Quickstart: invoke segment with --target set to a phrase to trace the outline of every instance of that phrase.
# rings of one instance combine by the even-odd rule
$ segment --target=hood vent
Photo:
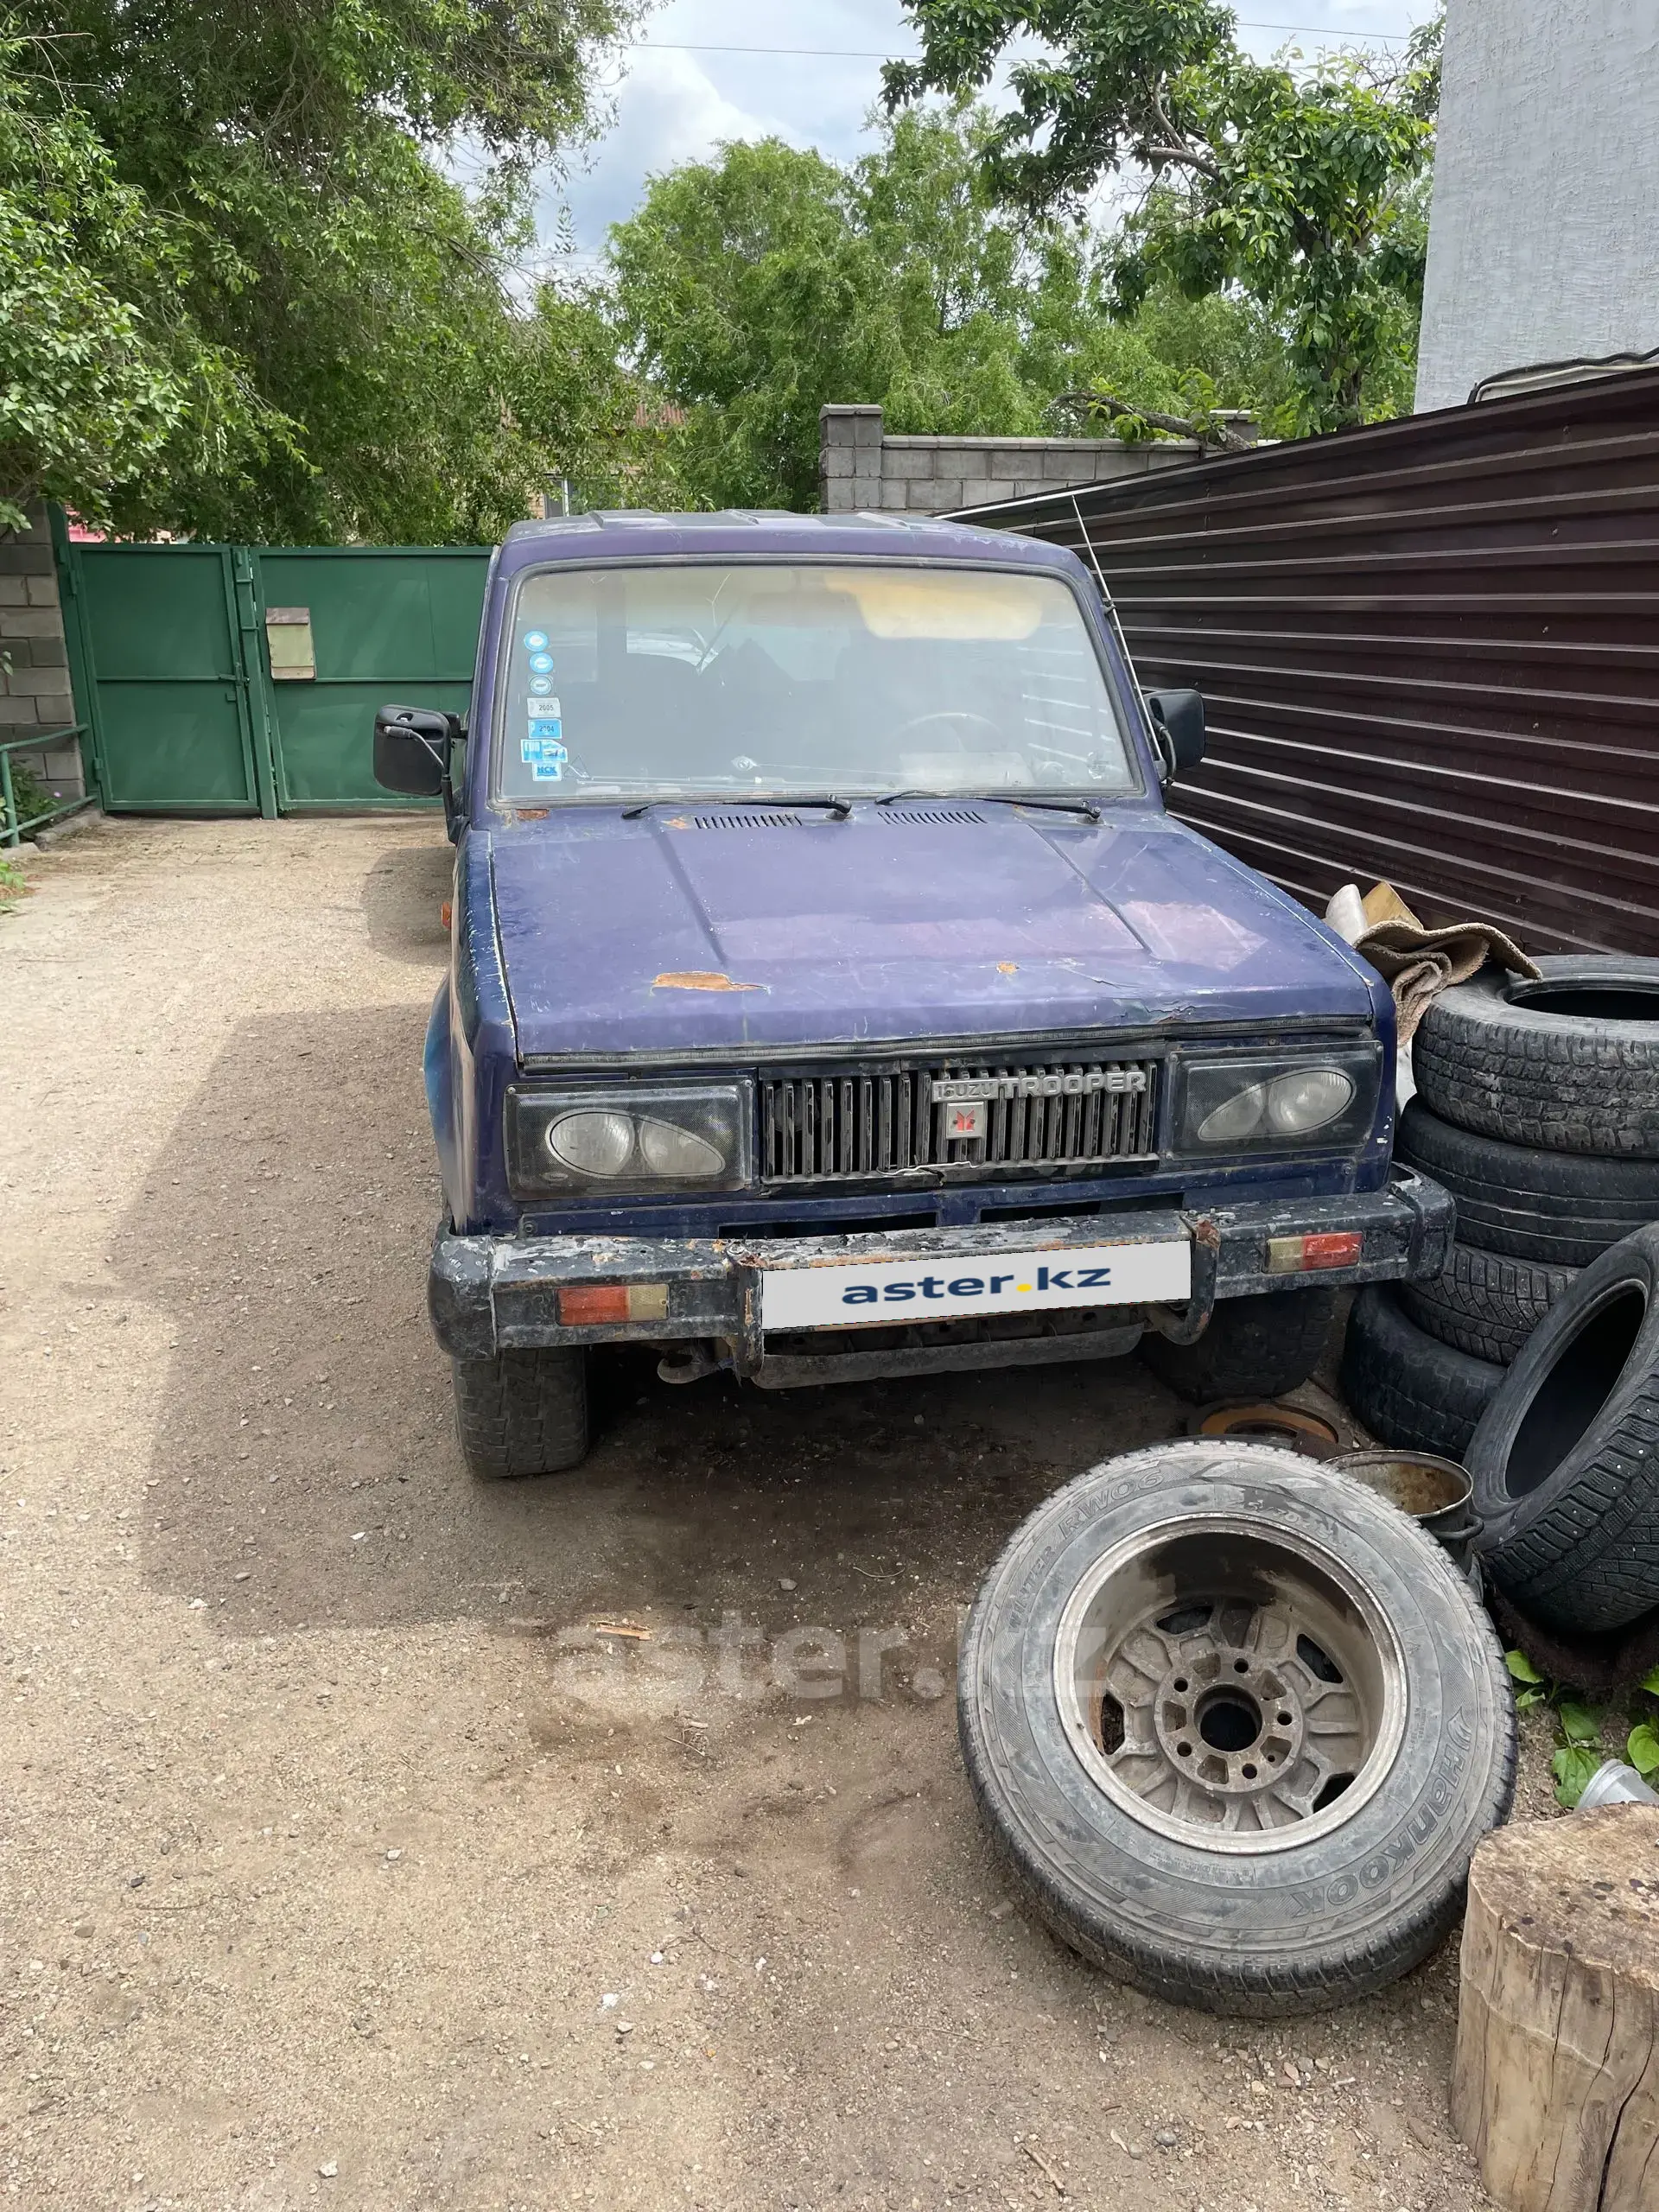
[[[877,812],[875,818],[885,823],[912,824],[969,824],[982,823],[988,818],[982,813],[970,808],[912,808],[903,810],[883,808]]]
[[[693,826],[699,830],[741,829],[744,830],[772,829],[800,826],[801,817],[793,812],[746,810],[728,814],[696,815],[692,817]]]

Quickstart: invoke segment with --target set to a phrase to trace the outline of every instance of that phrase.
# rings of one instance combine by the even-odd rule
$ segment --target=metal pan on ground
[[[1342,1470],[1410,1515],[1427,1534],[1450,1548],[1466,1542],[1473,1532],[1473,1481],[1467,1470],[1453,1460],[1429,1453],[1382,1449],[1345,1453],[1336,1461]]]
[[[1274,1401],[1248,1402],[1224,1402],[1195,1408],[1187,1421],[1187,1434],[1196,1439],[1248,1442],[1294,1451],[1303,1456],[1321,1460],[1335,1459],[1343,1452],[1343,1441],[1336,1423],[1315,1413]]]

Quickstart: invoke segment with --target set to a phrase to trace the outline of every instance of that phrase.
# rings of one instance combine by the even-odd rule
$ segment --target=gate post
[[[81,746],[83,788],[102,799],[102,747],[97,686],[86,630],[79,562],[62,507],[48,502],[48,511],[71,687],[73,720],[86,729]]]
[[[247,723],[262,817],[273,820],[278,817],[282,795],[278,785],[272,708],[263,652],[253,551],[244,545],[228,548],[231,568],[233,628],[235,633],[243,709]]]

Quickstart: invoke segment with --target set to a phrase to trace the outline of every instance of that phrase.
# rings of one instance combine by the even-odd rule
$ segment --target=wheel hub
[[[1234,1797],[1267,1795],[1293,1770],[1303,1748],[1304,1722],[1300,1694],[1287,1671],[1264,1664],[1258,1654],[1198,1637],[1187,1639],[1182,1659],[1166,1672],[1150,1701],[1155,1738],[1174,1776],[1208,1791]]]
[[[1392,1761],[1404,1724],[1403,1665],[1397,1643],[1380,1606],[1347,1567],[1311,1541],[1245,1522],[1189,1521],[1132,1538],[1098,1561],[1077,1586],[1063,1612],[1055,1645],[1055,1690],[1071,1745],[1091,1778],[1138,1821],[1170,1836],[1233,1851],[1277,1850],[1338,1824],[1370,1794]]]

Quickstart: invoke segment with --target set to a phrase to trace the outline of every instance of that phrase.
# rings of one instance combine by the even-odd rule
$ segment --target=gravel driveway
[[[449,849],[423,823],[359,820],[106,824],[31,863],[32,895],[0,924],[7,1204],[0,1255],[0,2203],[104,2208],[361,2208],[1122,2206],[1160,2212],[1461,2212],[1485,2202],[1444,2120],[1456,1991],[1452,1953],[1365,2008],[1283,2027],[1222,2023],[1134,1998],[1075,1961],[1005,1901],[961,1778],[949,1688],[958,1613],[1014,1523],[1071,1471],[1180,1427],[1181,1410],[1136,1363],[778,1395],[659,1384],[649,1357],[619,1359],[601,1377],[601,1440],[579,1476],[493,1489],[469,1481],[452,1440],[447,1373],[423,1319],[423,1269],[438,1198],[419,1080],[421,1031],[444,958]]]

